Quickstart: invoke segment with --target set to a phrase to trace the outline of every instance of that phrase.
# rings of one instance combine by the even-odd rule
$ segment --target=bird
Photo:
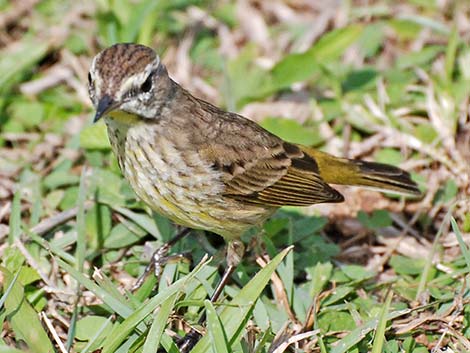
[[[140,199],[154,211],[185,227],[208,231],[222,236],[227,242],[227,267],[222,280],[229,277],[243,256],[244,247],[239,238],[249,229],[260,225],[282,206],[308,206],[321,203],[336,203],[344,201],[344,196],[331,185],[346,185],[373,188],[382,191],[416,196],[422,194],[408,172],[394,166],[374,162],[337,157],[310,147],[286,141],[266,130],[255,122],[238,114],[226,111],[193,95],[171,79],[165,66],[152,48],[135,43],[118,43],[103,50],[94,57],[88,76],[89,95],[95,109],[94,123],[104,118],[111,146],[123,175]],[[222,290],[220,282],[211,299],[216,299]]]

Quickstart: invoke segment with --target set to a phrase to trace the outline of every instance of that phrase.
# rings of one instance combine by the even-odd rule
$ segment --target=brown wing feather
[[[225,121],[222,135],[217,136],[217,141],[208,141],[201,147],[200,152],[206,159],[212,163],[215,169],[222,172],[224,183],[226,187],[224,195],[238,200],[270,206],[281,206],[285,205],[302,206],[325,202],[340,202],[344,200],[342,195],[326,183],[320,176],[318,167],[314,159],[305,153],[298,146],[283,141],[247,119],[242,118],[243,127],[240,131],[240,124],[236,125],[236,132],[231,129],[230,119],[241,119],[236,115]],[[219,139],[224,140],[223,144]],[[236,137],[231,132],[235,133]]]
[[[319,174],[318,168],[314,160],[294,145],[286,143],[282,144],[284,152],[275,157],[281,158],[290,164],[282,170],[282,175],[275,180],[269,179],[270,185],[260,190],[256,190],[250,194],[242,196],[249,201],[274,206],[292,205],[293,206],[305,206],[318,203],[327,202],[340,202],[344,200],[342,195],[323,181]],[[257,169],[257,166],[252,167]]]

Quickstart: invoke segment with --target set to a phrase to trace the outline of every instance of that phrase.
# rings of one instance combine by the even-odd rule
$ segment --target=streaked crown
[[[154,50],[143,45],[127,43],[120,43],[112,46],[104,50],[95,56],[91,66],[88,78],[89,82],[89,91],[90,97],[97,111],[95,121],[110,111],[118,109],[123,110],[140,115],[143,117],[150,117],[151,113],[145,111],[141,113],[137,108],[146,106],[151,101],[155,93],[155,82],[162,73],[166,74],[166,70]]]

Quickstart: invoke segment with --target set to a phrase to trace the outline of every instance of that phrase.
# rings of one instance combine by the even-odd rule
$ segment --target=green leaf
[[[77,321],[76,326],[76,330],[75,335],[76,339],[84,341],[90,341],[96,334],[100,330],[102,331],[101,334],[102,337],[107,335],[111,331],[112,325],[109,321],[109,318],[104,317],[100,316],[90,315],[82,318]],[[103,330],[103,325],[105,327]]]
[[[360,281],[368,279],[374,276],[374,272],[366,270],[363,266],[355,265],[346,265],[341,268],[342,271],[351,279],[356,281]]]
[[[340,286],[335,289],[330,295],[323,300],[322,305],[323,306],[328,306],[333,304],[341,300],[347,296],[354,291],[354,287],[344,286]]]
[[[459,42],[459,32],[456,26],[454,25],[446,48],[445,67],[446,77],[448,84],[451,84],[455,66],[455,62],[457,50]]]
[[[368,68],[359,70],[353,71],[348,74],[345,79],[341,84],[343,93],[345,94],[351,91],[362,90],[374,87],[376,82],[376,78],[378,77],[378,73],[376,70]]]
[[[292,248],[291,246],[281,252],[267,265],[251,279],[222,311],[219,316],[231,346],[238,341],[240,335],[257,299],[258,299],[276,268]],[[206,334],[197,344],[190,353],[205,353],[211,350],[211,338]]]
[[[38,102],[32,101],[22,100],[18,100],[12,102],[8,108],[8,112],[11,119],[21,123],[24,128],[28,129],[38,126],[41,123],[45,116],[44,105]]]
[[[31,352],[44,353],[50,352],[51,353],[55,351],[51,342],[38,317],[38,313],[33,309],[25,296],[24,289],[17,280],[11,288],[11,290],[5,300],[4,305],[7,319],[16,335],[17,339],[23,340],[28,346]],[[3,276],[5,287],[9,286],[14,277],[6,268],[0,266],[0,270]]]
[[[379,320],[378,318],[374,318],[357,327],[357,324],[354,329],[346,336],[335,343],[335,346],[331,349],[330,353],[342,353],[351,352],[351,348],[363,339],[365,338],[368,333],[377,328]],[[386,321],[390,320],[409,314],[411,310],[405,309],[406,310],[397,311],[387,314]]]
[[[398,68],[403,69],[414,67],[424,66],[429,63],[439,54],[443,52],[446,49],[442,46],[434,45],[436,46],[428,46],[417,52],[413,52],[402,55],[398,58],[396,64]]]
[[[343,311],[339,311],[333,310],[335,311],[327,311],[317,317],[319,321],[318,324],[319,328],[321,328],[322,332],[337,331],[351,331],[357,326],[352,317],[349,313]]]
[[[100,249],[102,246],[105,238],[109,235],[111,228],[111,213],[110,209],[107,205],[95,203],[86,213],[85,220],[85,226],[87,238],[87,241],[90,247],[94,249]]]
[[[363,29],[362,25],[354,24],[349,26],[331,31],[323,36],[312,48],[301,54],[297,53],[287,55],[279,62],[274,66],[271,72],[272,76],[273,86],[275,90],[287,87],[294,83],[308,79],[318,72],[322,63],[331,61],[337,58],[351,45],[358,39]]]
[[[381,310],[377,327],[375,334],[372,350],[372,353],[382,353],[382,349],[384,345],[387,319],[388,312],[390,307],[391,301],[393,297],[393,292],[390,291],[387,296],[384,304]]]
[[[452,229],[454,232],[458,241],[467,266],[467,269],[470,273],[470,251],[464,240],[461,232],[457,224],[456,220],[452,217],[451,218],[451,223]]]
[[[104,150],[108,150],[111,148],[107,133],[107,129],[105,124],[101,120],[98,123],[84,127],[80,133],[80,138],[79,140],[81,148],[93,150],[93,149]]]
[[[155,313],[153,321],[144,344],[143,351],[142,353],[152,353],[156,352],[160,346],[160,342],[163,333],[168,321],[171,312],[174,308],[177,296],[178,293],[175,293],[164,301],[157,312]]]
[[[21,234],[21,193],[19,188],[14,194],[11,209],[11,214],[9,222],[9,235],[8,239],[10,244],[11,244],[16,240],[20,238]]]
[[[156,239],[161,240],[162,238],[154,219],[146,214],[141,213],[137,213],[125,208],[121,207],[116,207],[115,210],[128,218],[143,229],[156,238]]]
[[[465,214],[464,221],[462,227],[463,231],[466,232],[470,232],[470,212]]]
[[[377,229],[387,227],[392,225],[393,221],[388,211],[384,210],[374,210],[371,216],[369,216],[363,211],[359,211],[357,217],[360,222],[366,227],[370,229]]]
[[[141,240],[147,233],[141,228],[130,222],[127,222],[132,225],[133,229],[135,232],[125,225],[120,223],[113,227],[109,235],[105,238],[103,246],[108,249],[117,249],[124,248]]]
[[[310,296],[313,298],[321,292],[326,284],[328,283],[331,277],[333,266],[330,262],[322,263],[318,262],[313,268],[307,268],[306,271],[310,277],[309,281],[310,285]]]
[[[227,339],[226,333],[223,326],[221,321],[213,305],[209,300],[205,300],[204,303],[207,314],[207,328],[208,334],[211,339],[212,343],[212,353],[227,353],[231,352],[230,345]]]
[[[261,122],[261,126],[276,135],[289,142],[296,143],[304,145],[309,146],[317,145],[323,141],[323,139],[319,132],[318,128],[314,127],[307,127],[303,126],[295,120],[290,119],[274,118],[266,118]]]
[[[404,158],[401,152],[395,149],[391,148],[382,148],[377,151],[374,155],[376,161],[381,163],[385,163],[394,165],[398,165],[404,161]]]
[[[24,350],[20,350],[12,347],[8,347],[6,346],[0,345],[0,353],[22,353],[26,352]]]
[[[114,327],[112,331],[103,344],[103,353],[108,353],[115,352],[118,347],[123,343],[126,338],[135,328],[141,322],[166,300],[170,297],[183,290],[183,289],[197,274],[201,269],[201,268],[207,264],[204,259],[192,272],[161,291],[147,302],[143,304],[139,307],[132,311],[131,315],[125,315],[126,319]]]
[[[417,275],[422,273],[425,263],[425,259],[413,259],[409,258],[399,255],[393,255],[390,260],[389,263],[397,274],[412,275]]]
[[[30,36],[25,36],[19,41],[15,43],[14,50],[8,49],[10,50],[2,49],[0,57],[0,90],[4,91],[6,89],[14,83],[18,81],[19,76],[27,72],[39,61],[46,55],[49,48],[49,43],[46,41],[37,39]]]
[[[80,179],[79,176],[73,174],[68,170],[56,169],[51,173],[44,178],[43,184],[47,189],[52,190],[62,187],[70,185],[77,185]]]

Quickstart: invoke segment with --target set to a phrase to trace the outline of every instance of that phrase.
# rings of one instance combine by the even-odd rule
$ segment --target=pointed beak
[[[108,95],[104,95],[99,101],[93,121],[93,123],[95,123],[107,113],[114,109],[115,107],[115,103],[112,98]]]

